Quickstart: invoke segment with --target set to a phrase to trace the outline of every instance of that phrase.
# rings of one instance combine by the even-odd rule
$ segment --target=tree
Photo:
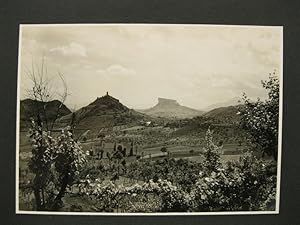
[[[47,202],[45,194],[46,188],[51,181],[53,177],[50,171],[53,160],[53,156],[55,141],[47,132],[43,131],[41,126],[39,126],[32,120],[32,127],[30,131],[30,135],[32,146],[32,156],[28,164],[29,168],[34,175],[33,182],[33,186],[32,186],[36,204],[36,210],[40,210],[44,209]]]
[[[240,147],[241,145],[242,147],[242,141],[240,139],[238,142]]]
[[[45,57],[43,57],[41,61],[40,67],[32,62],[31,68],[26,68],[27,75],[32,83],[32,88],[27,90],[27,94],[30,99],[34,100],[35,103],[34,112],[35,115],[33,119],[38,123],[37,125],[48,131],[53,131],[55,123],[58,118],[60,114],[60,111],[69,94],[68,93],[67,83],[64,78],[63,74],[58,71],[57,75],[61,82],[60,87],[56,85],[55,89],[52,78],[56,76],[49,76],[46,64],[45,63]],[[59,100],[60,103],[58,104],[53,116],[53,117],[50,121],[49,117],[49,112],[47,111],[48,103],[54,100]]]
[[[60,135],[57,139],[57,144],[55,147],[54,158],[53,162],[55,167],[55,169],[58,175],[58,189],[59,191],[54,200],[52,208],[57,209],[61,204],[61,200],[65,193],[66,189],[68,185],[72,185],[76,177],[79,173],[86,161],[85,156],[78,143],[72,138],[72,134],[69,130],[65,131],[63,130]]]
[[[279,81],[275,73],[269,75],[269,81],[262,81],[262,85],[268,92],[268,97],[264,102],[259,99],[254,102],[249,99],[245,93],[243,96],[244,103],[243,107],[240,107],[241,121],[241,126],[248,132],[255,147],[261,149],[263,153],[272,156],[277,162],[278,148],[278,133],[279,111]]]
[[[129,156],[133,156],[133,141],[131,144]]]
[[[56,121],[59,116],[60,110],[68,95],[67,86],[62,74],[58,72],[58,75],[62,83],[62,89],[56,86],[55,91],[52,87],[51,80],[48,76],[46,66],[43,58],[40,68],[32,63],[31,70],[27,70],[28,75],[32,82],[32,88],[28,91],[28,95],[37,103],[32,121],[30,132],[29,131],[32,144],[32,155],[29,162],[29,168],[34,175],[32,188],[34,193],[37,210],[50,210],[58,208],[65,193],[67,186],[72,184],[81,167],[85,161],[85,156],[77,142],[73,138],[73,133],[71,128],[63,129],[59,135],[53,135],[54,127]],[[51,121],[48,118],[48,112],[47,108],[48,102],[54,99],[60,99],[60,103],[57,107],[54,117]],[[42,103],[42,107],[38,106]],[[71,126],[74,121],[72,119]],[[60,92],[56,90],[63,90]]]
[[[204,160],[203,165],[207,173],[209,174],[217,171],[221,164],[220,160],[220,156],[219,147],[214,144],[212,139],[212,133],[210,130],[210,128],[209,127],[206,133],[205,140],[204,155],[205,159]]]
[[[124,148],[122,152],[124,158],[125,156],[126,158],[126,153],[127,151],[125,147]]]
[[[163,153],[166,153],[167,152],[167,148],[165,147],[163,147],[159,150]]]
[[[103,159],[103,155],[104,151],[103,149],[100,149],[100,159]]]
[[[45,131],[33,121],[30,135],[32,142],[32,156],[29,162],[29,169],[34,173],[33,186],[33,190],[35,198],[37,210],[43,210],[47,209],[49,210],[58,209],[61,205],[61,200],[64,195],[68,185],[72,185],[84,164],[86,160],[83,151],[76,141],[73,140],[72,133],[68,130],[62,130],[60,135],[56,138],[52,137],[50,132]]]
[[[117,146],[115,142],[114,149],[110,158],[109,161],[111,169],[117,168],[112,172],[114,172],[114,176],[113,176],[112,180],[115,180],[119,178],[120,174],[120,169],[123,169],[121,170],[126,171],[126,161],[124,158],[124,150],[121,144]]]

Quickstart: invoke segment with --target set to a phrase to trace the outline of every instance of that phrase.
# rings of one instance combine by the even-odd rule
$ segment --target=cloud
[[[22,66],[30,66],[33,58],[37,63],[41,56],[46,55],[49,74],[56,74],[57,68],[64,73],[68,82],[68,88],[75,94],[69,98],[72,103],[81,107],[107,91],[127,104],[133,107],[149,107],[156,103],[156,99],[158,95],[177,99],[182,104],[197,108],[218,102],[222,102],[246,92],[250,96],[257,96],[262,97],[266,95],[259,81],[267,79],[269,73],[275,68],[280,69],[281,52],[281,34],[277,28],[254,27],[200,26],[168,26],[137,25],[87,26],[70,26],[46,27],[27,26],[22,29]],[[24,71],[22,73],[22,84],[26,80]],[[80,91],[84,86],[84,94]]]
[[[115,64],[110,66],[105,69],[101,69],[97,70],[97,74],[98,73],[109,76],[111,75],[116,76],[114,75],[123,76],[131,76],[136,74],[136,73],[133,69],[127,68],[121,65]]]
[[[233,82],[231,82],[233,81],[227,78],[213,78],[211,81],[212,87],[225,87],[229,88],[232,87]]]
[[[49,50],[51,52],[55,52],[61,54],[65,56],[72,56],[87,57],[86,48],[81,45],[75,42],[71,42],[69,45],[65,46],[56,47]]]

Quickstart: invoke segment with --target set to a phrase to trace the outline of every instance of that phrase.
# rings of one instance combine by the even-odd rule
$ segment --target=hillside
[[[134,125],[139,124],[149,119],[149,117],[132,109],[130,109],[125,106],[117,99],[107,94],[105,96],[99,97],[93,102],[86,106],[78,110],[74,114],[67,115],[59,119],[59,123],[62,125],[70,125],[73,116],[75,118],[75,122],[76,130],[82,130],[82,132],[87,130],[91,130],[91,133],[96,133],[103,128],[112,128],[116,126],[127,125]]]
[[[172,127],[177,127],[176,131],[171,134],[175,137],[180,136],[185,136],[192,137],[190,136],[199,137],[204,137],[207,130],[209,128],[213,131],[214,135],[214,139],[217,144],[219,141],[223,141],[226,143],[235,143],[241,140],[245,141],[244,140],[245,135],[246,137],[245,131],[240,128],[239,125],[240,116],[238,114],[238,107],[242,106],[230,106],[228,107],[222,107],[214,109],[206,113],[201,116],[190,119],[181,120],[175,121],[167,124],[167,126]]]
[[[45,115],[50,124],[51,123],[52,123],[54,119],[64,116],[70,114],[71,112],[65,105],[58,100],[54,100],[49,102],[43,102],[35,100],[30,99],[20,100],[20,125],[21,129],[25,129],[29,127],[30,125],[30,118],[34,118],[36,121],[38,112],[40,112],[41,117],[42,121],[45,121]],[[57,117],[57,112],[59,112],[58,115]],[[59,111],[58,110],[59,107]]]
[[[202,117],[211,118],[222,123],[228,123],[230,124],[235,123],[239,121],[240,117],[238,114],[238,107],[240,106],[230,106],[226,107],[222,107],[216,108],[202,115],[204,116]]]
[[[184,106],[180,105],[177,101],[172,99],[158,98],[158,102],[154,107],[141,111],[144,113],[148,115],[157,117],[174,118],[182,119],[185,118],[191,118],[203,114],[203,112],[201,111]]]

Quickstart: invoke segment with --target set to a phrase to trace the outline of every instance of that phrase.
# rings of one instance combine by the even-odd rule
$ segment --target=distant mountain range
[[[223,107],[234,106],[241,104],[242,100],[243,99],[239,97],[236,97],[232,98],[226,101],[213,104],[205,108],[204,111],[207,112],[217,108]]]
[[[73,113],[63,104],[57,100],[45,103],[29,99],[22,100],[20,104],[20,120],[21,128],[29,128],[30,117],[34,117],[36,120],[36,114],[37,110],[41,111],[45,110],[47,113],[47,121],[53,121],[56,117],[57,108],[60,106],[59,114],[56,121],[57,127],[63,127],[71,124],[72,119],[73,120],[77,130],[95,130],[96,133],[101,129],[111,127],[126,125],[135,125],[143,123],[147,121],[154,121],[180,119],[188,119],[199,116],[207,118],[212,118],[225,123],[229,122],[230,123],[238,121],[239,117],[237,114],[238,110],[237,106],[218,107],[206,112],[180,105],[176,100],[163,98],[158,98],[158,103],[154,106],[145,110],[136,110],[130,109],[124,105],[117,99],[107,94],[98,98],[87,106],[81,108]],[[215,106],[220,105],[224,105],[225,103],[220,104],[215,104]]]
[[[181,119],[186,118],[191,118],[193,117],[202,115],[204,112],[184,106],[180,105],[176,100],[163,98],[158,98],[158,103],[154,106],[148,109],[142,110],[138,110],[141,112],[154,117],[175,118]]]

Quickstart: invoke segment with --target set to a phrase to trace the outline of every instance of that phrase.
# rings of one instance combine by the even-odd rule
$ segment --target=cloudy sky
[[[108,92],[130,108],[147,108],[156,104],[158,97],[176,99],[180,104],[198,109],[202,109],[212,104],[227,101],[232,98],[239,97],[245,91],[249,96],[265,98],[266,94],[261,85],[261,80],[265,80],[270,72],[281,70],[281,27],[273,27],[225,26],[175,25],[93,25],[76,26],[72,25],[56,26],[26,26],[22,27],[21,37],[20,86],[21,99],[26,98],[26,92],[32,85],[25,71],[32,69],[32,63],[36,67],[40,65],[43,55],[45,58],[48,76],[52,81],[55,89],[60,90],[60,83],[57,75],[58,71],[63,74],[66,80],[70,94],[66,102],[69,107],[77,109],[88,104],[92,101]]]

